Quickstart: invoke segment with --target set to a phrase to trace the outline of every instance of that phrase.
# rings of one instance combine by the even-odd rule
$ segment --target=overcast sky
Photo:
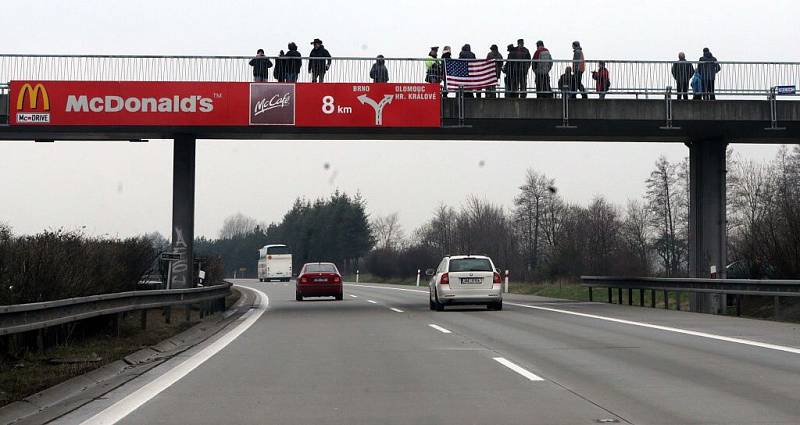
[[[521,37],[532,43],[542,38],[556,58],[569,58],[571,40],[581,40],[587,58],[672,60],[680,49],[695,60],[707,45],[720,60],[800,61],[798,45],[800,3],[793,1],[736,2],[726,1],[509,1],[488,3],[475,1],[231,1],[69,1],[43,0],[3,4],[0,53],[251,55],[259,47],[273,54],[295,40],[305,56],[312,38],[322,38],[333,56],[425,56],[430,45],[460,46],[468,42],[479,55],[487,53],[489,44],[505,45]],[[600,194],[619,204],[642,196],[645,180],[659,154],[676,161],[689,154],[683,144],[610,143],[298,141],[200,141],[197,150],[196,234],[215,237],[225,217],[238,211],[266,222],[278,221],[297,196],[314,199],[339,189],[351,193],[358,191],[366,198],[370,213],[382,215],[398,211],[407,232],[423,223],[440,203],[458,206],[471,194],[508,207],[530,166],[556,179],[560,193],[568,200],[583,203]],[[117,142],[62,142],[58,143],[0,142],[0,221],[10,224],[17,233],[31,233],[50,228],[84,228],[88,234],[127,236],[156,230],[169,236],[171,212],[171,176],[172,144],[167,140],[140,144]],[[776,145],[734,145],[734,149],[746,158],[772,159]]]

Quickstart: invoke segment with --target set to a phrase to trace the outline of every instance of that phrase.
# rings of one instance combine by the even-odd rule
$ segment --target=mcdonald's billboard
[[[9,125],[96,126],[248,126],[249,88],[246,83],[204,82],[141,82],[127,81],[123,82],[71,81],[12,81],[10,93],[11,109]]]
[[[440,97],[438,85],[389,83],[365,84],[343,83],[299,83],[193,82],[79,81],[11,81],[9,124],[20,126],[270,126],[323,127],[436,127],[440,125]]]

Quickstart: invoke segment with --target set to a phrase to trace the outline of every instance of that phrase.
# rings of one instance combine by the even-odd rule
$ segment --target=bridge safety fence
[[[702,79],[698,93],[692,91],[691,77],[696,69],[714,65],[697,62],[682,62],[673,76],[673,61],[586,60],[584,64],[566,60],[554,60],[550,62],[519,60],[503,60],[496,63],[499,70],[494,90],[507,97],[532,96],[548,97],[559,96],[563,90],[569,95],[583,97],[584,92],[598,98],[600,94],[623,98],[660,97],[686,90],[690,98],[710,94],[711,79]],[[194,81],[235,82],[253,81],[253,69],[249,64],[252,57],[236,56],[30,55],[0,54],[0,83],[16,80],[131,81]],[[713,81],[715,95],[729,98],[754,96],[767,97],[778,87],[786,88],[777,94],[795,95],[794,87],[800,83],[800,62],[718,62],[719,68]],[[303,57],[294,59],[293,66],[300,66],[296,82],[312,82],[312,69],[324,69],[324,82],[355,83],[374,82],[370,75],[376,58],[340,57],[325,59]],[[444,89],[446,77],[442,58],[434,61],[429,58],[384,58],[389,82],[402,83],[441,82]],[[273,66],[268,71],[267,81],[277,81],[276,65],[285,66],[287,57],[268,57]],[[438,71],[440,79],[430,77]],[[605,72],[600,67],[600,62],[604,62]],[[572,75],[564,72],[572,67]]]

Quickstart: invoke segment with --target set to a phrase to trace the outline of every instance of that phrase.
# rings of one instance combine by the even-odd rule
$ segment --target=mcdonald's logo
[[[33,110],[36,110],[38,106],[38,101],[41,94],[42,102],[42,111],[45,112],[50,110],[50,100],[46,89],[44,85],[40,83],[38,83],[33,86],[29,83],[25,83],[20,89],[19,94],[18,92],[16,107],[17,111],[23,111],[25,96],[27,93],[28,107]]]

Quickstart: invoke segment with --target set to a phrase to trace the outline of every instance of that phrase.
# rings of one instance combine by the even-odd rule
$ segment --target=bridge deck
[[[772,126],[770,102],[761,100],[672,101],[672,128],[667,130],[667,102],[663,99],[608,99],[570,100],[569,105],[569,128],[563,128],[563,103],[561,99],[464,99],[463,122],[459,120],[459,104],[453,97],[443,100],[441,128],[356,128],[242,127],[125,127],[121,126],[83,127],[78,126],[18,127],[0,126],[0,140],[101,140],[168,139],[180,134],[188,134],[200,139],[370,139],[379,140],[430,139],[445,140],[614,141],[646,141],[679,142],[717,138],[739,143],[785,143],[800,140],[800,101],[776,101],[777,130],[766,130]],[[0,125],[7,122],[8,98],[0,94]]]

